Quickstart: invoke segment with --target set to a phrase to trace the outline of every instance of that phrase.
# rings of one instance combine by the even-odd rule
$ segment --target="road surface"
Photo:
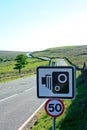
[[[57,66],[67,66],[67,65],[64,59],[57,59],[56,58]]]
[[[36,77],[34,76],[30,76],[32,77],[24,78],[16,80],[6,83],[0,83],[0,130],[16,130],[30,117],[33,113],[44,101],[43,99],[38,99],[36,96]]]
[[[43,99],[38,99],[36,96],[36,77],[34,76],[30,76],[32,77],[24,78],[20,79],[5,83],[0,83],[0,130],[16,130],[30,117],[33,113],[44,101]],[[62,65],[66,66],[66,64],[64,60],[65,59],[57,59],[57,65],[60,66],[64,66]]]

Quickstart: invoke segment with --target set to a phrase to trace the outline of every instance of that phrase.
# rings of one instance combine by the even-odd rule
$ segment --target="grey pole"
[[[51,130],[56,130],[56,117],[53,117],[53,129]]]

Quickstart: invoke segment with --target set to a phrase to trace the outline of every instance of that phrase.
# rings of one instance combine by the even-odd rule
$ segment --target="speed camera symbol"
[[[55,93],[69,93],[69,73],[67,72],[53,72],[52,75],[52,92]]]
[[[52,75],[47,74],[49,75],[45,75],[45,77],[42,77],[42,84],[46,86],[45,87],[51,90],[52,92],[52,93],[56,94],[57,93],[68,93],[69,91],[69,73],[67,72],[53,72]]]

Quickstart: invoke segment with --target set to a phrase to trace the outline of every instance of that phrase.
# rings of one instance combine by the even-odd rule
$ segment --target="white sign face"
[[[48,115],[53,117],[57,117],[61,115],[64,111],[64,105],[62,101],[60,100],[55,99],[51,99],[47,101],[45,105],[45,110]]]
[[[54,98],[67,99],[71,99],[75,97],[74,90],[75,92],[75,80],[76,82],[75,75],[75,68],[70,66],[69,67],[65,66],[60,66],[62,67],[38,67],[37,70],[37,96],[40,98]]]

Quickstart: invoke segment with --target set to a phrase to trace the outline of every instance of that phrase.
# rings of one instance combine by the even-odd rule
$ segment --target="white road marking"
[[[2,102],[14,97],[19,95],[19,93],[17,93],[15,94],[5,98],[1,99],[0,102]],[[33,89],[34,88],[36,87],[32,87],[32,88],[24,90],[23,92],[27,92]]]
[[[26,92],[31,90],[36,87],[31,87],[33,88],[27,89],[23,92]]]
[[[0,102],[7,100],[14,97],[18,95],[19,94],[15,94],[13,95],[12,95],[3,99],[0,100]]]
[[[25,124],[21,124],[23,125],[17,130],[24,130],[22,129],[26,128],[27,125],[34,116],[44,105],[47,100],[45,100],[35,112],[23,123]]]

